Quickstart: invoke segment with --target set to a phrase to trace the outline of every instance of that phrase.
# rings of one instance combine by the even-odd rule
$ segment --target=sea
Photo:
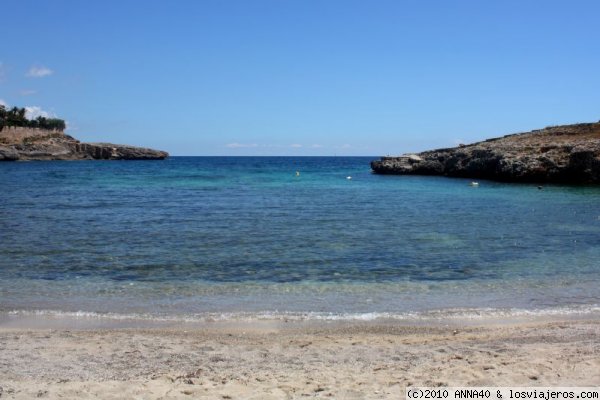
[[[49,315],[93,318],[186,321],[251,320],[346,320],[468,318],[499,315],[583,315],[600,312],[600,186],[515,184],[484,181],[473,187],[468,179],[425,176],[388,176],[373,174],[369,162],[377,157],[171,157],[162,161],[52,161],[0,163],[0,313],[5,316]]]

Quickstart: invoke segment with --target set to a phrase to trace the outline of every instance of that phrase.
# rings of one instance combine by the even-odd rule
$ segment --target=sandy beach
[[[404,388],[409,385],[434,386],[600,386],[600,320],[582,321],[486,324],[482,326],[402,326],[392,323],[343,323],[288,327],[283,323],[266,326],[243,325],[213,328],[93,329],[26,329],[4,328],[0,329],[0,392],[2,398],[17,399],[43,398],[52,399],[124,399],[294,399],[299,398],[374,399],[404,398]]]

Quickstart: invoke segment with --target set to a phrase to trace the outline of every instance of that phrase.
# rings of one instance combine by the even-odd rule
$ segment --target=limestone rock
[[[525,133],[509,135],[455,148],[441,149],[394,157],[384,157],[371,163],[374,173],[391,174],[441,175],[447,176],[518,182],[600,183],[600,123],[580,124],[550,127]]]
[[[10,147],[2,146],[0,146],[0,161],[15,161],[19,159],[19,153],[14,149]]]
[[[61,132],[33,129],[29,132],[24,132],[25,128],[18,132],[6,129],[0,132],[0,161],[31,160],[78,160],[93,159],[116,160],[156,160],[168,157],[167,152],[145,148],[107,143],[83,143]]]

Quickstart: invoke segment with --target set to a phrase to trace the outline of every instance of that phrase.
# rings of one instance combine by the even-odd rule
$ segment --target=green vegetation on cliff
[[[48,118],[41,116],[31,120],[26,118],[26,108],[13,107],[8,110],[4,105],[0,105],[0,131],[5,127],[20,127],[37,128],[51,130],[64,131],[66,127],[65,121],[57,118]]]

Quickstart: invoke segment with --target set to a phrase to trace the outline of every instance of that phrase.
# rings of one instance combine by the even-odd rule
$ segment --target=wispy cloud
[[[254,143],[248,144],[233,142],[235,143],[230,143],[226,145],[225,146],[225,147],[232,148],[251,148],[258,147],[258,144]]]
[[[22,96],[28,96],[36,94],[37,92],[36,90],[26,89],[22,90],[18,93]]]
[[[54,71],[44,66],[32,66],[25,75],[28,77],[33,78],[40,78],[48,76],[53,74]]]
[[[242,143],[234,142],[225,145],[225,147],[230,148],[253,148],[276,149],[287,149],[291,148],[292,149],[311,148],[315,149],[316,148],[323,148],[324,146],[319,144],[307,145],[300,144],[296,143],[290,144],[268,144],[246,143]]]
[[[79,127],[76,125],[65,120],[65,124],[66,126],[65,131],[68,132],[79,131]]]
[[[300,144],[285,145],[277,144],[268,144],[246,143],[242,143],[234,142],[232,143],[226,144],[225,147],[232,148],[284,148],[286,147],[299,148],[303,146]]]
[[[26,106],[25,108],[26,112],[25,117],[26,115],[26,118],[31,120],[39,117],[52,118],[57,117],[54,113],[43,110],[41,107],[35,106]]]

